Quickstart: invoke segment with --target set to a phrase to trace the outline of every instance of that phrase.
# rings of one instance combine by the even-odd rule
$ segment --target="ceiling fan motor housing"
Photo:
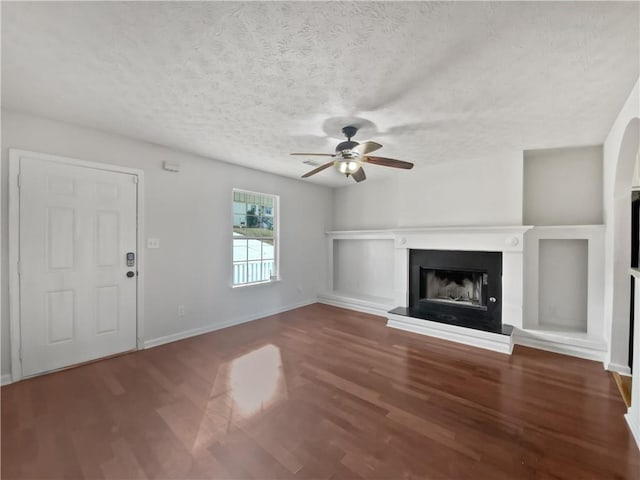
[[[336,152],[341,154],[342,157],[346,159],[353,158],[359,155],[350,151],[360,143],[350,140],[358,132],[358,128],[354,126],[345,126],[342,130],[343,134],[347,137],[347,141],[342,142],[338,144],[336,148]]]
[[[342,152],[344,156],[355,156],[355,153],[351,155],[351,150],[356,147],[360,143],[353,141],[345,141],[340,143],[339,143],[336,148],[336,152],[340,153],[341,152]]]

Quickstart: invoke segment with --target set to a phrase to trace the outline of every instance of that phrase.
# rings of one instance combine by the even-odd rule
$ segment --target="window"
[[[233,270],[232,285],[237,286],[278,280],[278,246],[277,242],[279,197],[278,196],[233,189]]]

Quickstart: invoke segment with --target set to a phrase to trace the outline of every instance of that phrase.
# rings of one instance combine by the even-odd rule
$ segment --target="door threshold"
[[[615,381],[622,398],[628,409],[631,405],[631,395],[632,377],[620,375],[618,372],[612,372]]]
[[[122,356],[130,354],[138,351],[138,349],[133,349],[90,360],[52,370],[47,371],[35,374],[28,376],[23,376],[19,381],[27,380],[33,378],[45,375],[61,372],[72,369],[111,359]]]

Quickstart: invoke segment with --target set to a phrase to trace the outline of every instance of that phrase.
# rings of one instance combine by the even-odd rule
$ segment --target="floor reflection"
[[[272,344],[268,344],[225,363],[220,366],[195,438],[191,446],[192,450],[198,450],[223,436],[234,428],[254,419],[267,410],[287,398],[287,387],[282,364],[280,349]]]
[[[284,379],[282,371],[282,362],[279,348],[273,345],[264,346],[232,361],[229,376],[229,383],[230,391],[238,413],[246,418],[266,408],[286,395],[286,388],[284,388]]]

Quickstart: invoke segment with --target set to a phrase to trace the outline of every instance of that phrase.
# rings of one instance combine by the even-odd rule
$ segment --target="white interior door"
[[[19,188],[20,335],[22,354],[22,375],[28,376],[133,349],[136,345],[137,257],[135,266],[127,266],[127,252],[136,255],[137,217],[137,176],[67,164],[36,158],[21,157],[20,161]]]

